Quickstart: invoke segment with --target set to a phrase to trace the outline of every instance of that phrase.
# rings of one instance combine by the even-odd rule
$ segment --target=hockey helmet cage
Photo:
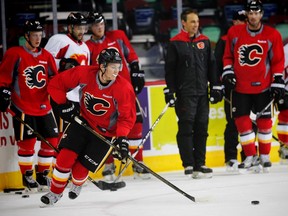
[[[87,18],[89,23],[101,23],[105,21],[105,20],[104,16],[100,13],[96,12],[90,12],[88,16],[88,18]]]
[[[100,53],[98,59],[99,66],[100,64],[104,64],[105,68],[106,67],[108,63],[120,63],[120,64],[122,63],[122,59],[119,53],[116,49],[112,48],[106,48],[108,49],[103,49]]]
[[[67,24],[70,25],[87,25],[87,18],[82,14],[78,12],[76,13],[72,12],[68,15],[67,20]]]
[[[24,33],[27,33],[31,31],[43,31],[44,29],[40,22],[41,21],[35,20],[27,20],[24,24],[24,29],[23,27]]]
[[[263,10],[263,5],[261,1],[259,0],[253,0],[249,2],[246,7],[246,11],[253,11],[262,12]]]

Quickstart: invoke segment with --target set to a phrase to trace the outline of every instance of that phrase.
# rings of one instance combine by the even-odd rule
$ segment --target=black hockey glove
[[[282,99],[284,98],[285,92],[285,83],[281,75],[277,75],[279,76],[274,76],[274,79],[272,83],[271,84],[271,95],[273,99],[274,97],[275,102],[277,102]]]
[[[59,63],[59,72],[63,72],[64,71],[72,68],[79,65],[79,63],[77,62],[78,61],[72,58],[62,58]]]
[[[126,163],[126,160],[128,156],[129,152],[129,142],[127,138],[128,137],[118,137],[114,142],[113,144],[119,149],[117,150],[113,150],[112,152],[112,156],[117,159],[121,161],[122,163]]]
[[[211,104],[215,104],[222,101],[224,93],[223,90],[223,86],[217,85],[213,86],[212,87],[210,90],[210,100]]]
[[[175,107],[175,103],[176,99],[174,96],[174,93],[170,91],[170,88],[169,90],[166,86],[163,90],[165,98],[165,99],[166,104],[169,103],[169,107]]]
[[[138,62],[134,62],[130,64],[130,70],[131,82],[133,87],[136,94],[139,94],[142,90],[144,88],[145,82],[145,76],[144,71],[139,69],[139,65]]]
[[[222,76],[222,82],[224,85],[226,90],[230,91],[234,89],[235,89],[236,85],[236,77],[233,70],[231,69],[233,68],[226,68],[228,69],[224,69]]]
[[[71,101],[69,101],[64,104],[62,104],[58,105],[57,109],[58,109],[60,117],[65,121],[71,122],[74,118],[74,116],[80,115],[79,114],[79,109],[77,105],[73,102]]]
[[[11,90],[9,88],[5,87],[0,87],[0,110],[1,112],[5,112],[9,106],[11,102]]]

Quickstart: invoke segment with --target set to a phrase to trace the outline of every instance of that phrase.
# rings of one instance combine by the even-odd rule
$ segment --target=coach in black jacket
[[[208,87],[210,81],[210,99],[211,103],[216,103],[221,101],[223,96],[222,89],[217,79],[215,58],[211,49],[210,40],[205,36],[199,33],[199,18],[197,12],[191,9],[187,9],[181,13],[181,20],[183,28],[180,33],[171,39],[169,44],[165,61],[165,78],[167,86],[164,90],[166,104],[169,102],[171,107],[175,106],[176,114],[178,118],[178,125],[177,142],[183,167],[185,168],[184,174],[197,178],[204,176],[208,177],[212,177],[212,169],[205,166],[206,148],[206,143],[208,135],[209,102],[208,97]],[[174,92],[178,100],[175,101]]]

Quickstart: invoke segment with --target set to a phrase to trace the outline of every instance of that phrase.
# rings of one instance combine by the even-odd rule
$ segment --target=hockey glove
[[[62,58],[59,63],[59,72],[63,72],[64,71],[72,68],[79,65],[79,63],[77,62],[78,61],[72,58]]]
[[[58,105],[58,109],[60,117],[65,121],[71,122],[74,118],[74,116],[75,116],[79,115],[79,111],[78,106],[71,101],[69,101],[64,104],[62,104]]]
[[[211,104],[215,104],[222,101],[224,93],[223,90],[223,86],[212,86],[212,88],[210,90],[210,100]]]
[[[271,93],[272,99],[273,97],[276,102],[277,102],[282,99],[284,98],[285,92],[285,83],[281,75],[277,75],[279,76],[274,76],[274,80],[271,84]]]
[[[230,91],[234,89],[235,89],[236,85],[236,77],[233,70],[231,69],[233,68],[228,68],[224,69],[222,76],[222,81],[224,85],[226,90]]]
[[[130,64],[130,66],[131,72],[130,70],[131,82],[133,87],[136,94],[139,94],[142,90],[144,88],[145,82],[145,76],[144,71],[139,69],[139,65],[138,62],[134,62]]]
[[[9,88],[5,87],[0,87],[0,110],[1,112],[5,112],[9,106],[11,102],[11,92]]]
[[[175,107],[175,102],[176,100],[174,96],[174,93],[170,91],[170,88],[169,90],[166,86],[163,90],[165,98],[166,105],[168,103],[169,103],[169,107]]]
[[[113,144],[119,149],[117,150],[113,150],[112,155],[115,158],[119,160],[123,163],[126,163],[126,160],[128,156],[129,152],[129,142],[127,138],[128,137],[118,137],[114,142]]]

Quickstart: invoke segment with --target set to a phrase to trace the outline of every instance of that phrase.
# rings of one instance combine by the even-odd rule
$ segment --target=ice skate
[[[33,178],[33,170],[27,170],[25,174],[22,175],[23,184],[26,188],[27,190],[25,191],[30,192],[28,191],[33,192],[37,192],[39,184],[38,186],[38,184]]]
[[[260,155],[260,162],[263,169],[263,171],[264,173],[268,173],[270,171],[270,167],[272,166],[269,155],[262,155],[264,154]]]
[[[49,172],[49,170],[45,170],[44,172],[36,172],[36,180],[39,185],[38,190],[38,192],[43,192],[48,191],[50,186],[51,180],[48,176]]]
[[[207,167],[203,165],[204,166],[196,167],[195,167],[193,171],[192,178],[196,179],[207,178],[212,178],[213,174],[213,170],[212,169]]]
[[[56,194],[52,192],[50,192],[46,194],[41,197],[41,200],[44,204],[53,206],[56,203],[60,200],[63,194],[62,193],[60,194]]]
[[[226,171],[229,172],[238,172],[238,168],[239,162],[238,163],[237,159],[232,159],[226,162]]]
[[[133,164],[132,167],[134,174],[134,179],[141,179],[146,180],[151,178],[151,177],[149,172],[138,165],[137,164]],[[145,164],[141,161],[139,163]]]
[[[256,155],[252,156],[247,156],[245,160],[240,164],[239,163],[238,168],[244,170],[242,169],[246,169],[248,171],[253,171],[257,173],[259,173],[261,170],[260,164],[260,160],[258,156]]]
[[[76,199],[79,195],[81,191],[82,187],[82,185],[78,186],[80,185],[76,185],[72,183],[69,191],[68,195],[70,199]]]
[[[288,145],[281,144],[279,150],[278,149],[280,160],[280,164],[288,164]]]
[[[108,181],[114,181],[116,177],[115,178],[115,173],[116,165],[115,167],[114,163],[109,163],[111,164],[105,164],[104,168],[102,172],[102,174],[105,180]]]
[[[193,171],[193,167],[192,166],[188,166],[184,168],[184,174],[190,178],[192,177]]]

